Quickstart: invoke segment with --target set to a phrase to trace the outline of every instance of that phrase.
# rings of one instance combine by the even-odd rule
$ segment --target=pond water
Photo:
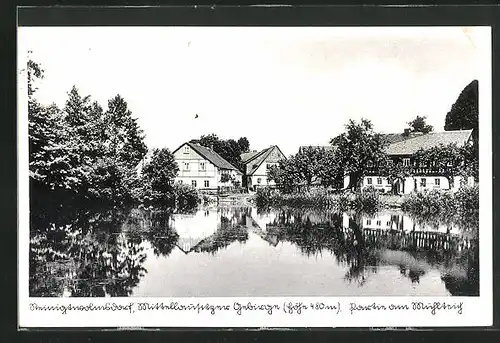
[[[251,207],[242,208],[214,206],[198,209],[189,213],[153,212],[139,209],[98,211],[94,212],[81,210],[32,221],[30,264],[30,296],[76,296],[80,297],[127,296],[160,297],[288,296],[451,296],[479,294],[479,270],[477,228],[439,221],[419,221],[399,212],[383,212],[372,215],[349,213],[326,213],[310,211],[277,210],[261,211]]]

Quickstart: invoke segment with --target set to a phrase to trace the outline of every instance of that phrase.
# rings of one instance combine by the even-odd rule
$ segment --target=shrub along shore
[[[312,189],[305,192],[297,192],[288,194],[275,190],[264,188],[258,190],[256,194],[256,203],[258,207],[269,207],[273,208],[282,207],[289,207],[301,209],[326,209],[336,211],[344,211],[351,210],[371,212],[375,212],[381,209],[384,205],[378,192],[370,189],[362,192],[346,192],[339,194],[329,194],[326,190],[321,188],[317,189]]]
[[[400,208],[409,214],[421,216],[439,216],[443,215],[454,216],[478,216],[479,210],[479,190],[477,185],[472,187],[464,187],[454,193],[450,191],[433,191],[400,196],[394,195],[384,195],[373,189],[368,188],[358,192],[348,191],[337,194],[331,194],[323,189],[312,189],[308,191],[291,193],[287,194],[276,190],[268,189],[259,189],[256,194],[256,202],[258,207],[269,207],[273,208],[284,207],[289,207],[301,209],[325,209],[335,211],[350,211],[377,212],[384,208]]]

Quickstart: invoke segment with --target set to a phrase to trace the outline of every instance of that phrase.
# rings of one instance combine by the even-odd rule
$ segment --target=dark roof
[[[422,135],[423,134],[419,132],[417,133],[410,133],[406,135],[400,133],[396,133],[380,134],[382,135],[382,139],[388,144],[393,144],[399,142]]]
[[[193,150],[220,169],[227,169],[234,170],[241,174],[241,173],[237,168],[230,164],[230,163],[217,153],[209,148],[202,146],[198,144],[188,142],[183,144],[179,148],[174,151],[174,153],[186,144],[192,148]]]
[[[258,151],[251,151],[253,152],[242,153],[240,156],[243,163],[244,163],[248,160],[255,156],[255,155],[259,153]]]
[[[284,156],[284,155],[281,151],[278,146],[274,145],[255,153],[244,161],[245,165],[246,173],[248,175],[252,175],[260,166],[267,158],[275,148]]]
[[[442,144],[443,145],[455,144],[459,146],[463,146],[470,140],[471,136],[472,130],[458,130],[454,131],[433,132],[415,137],[391,144],[386,149],[386,153],[389,155],[411,155],[422,149],[428,149]]]

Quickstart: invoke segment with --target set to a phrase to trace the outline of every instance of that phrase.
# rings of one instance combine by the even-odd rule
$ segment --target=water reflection
[[[286,210],[260,212],[255,208],[211,207],[184,214],[167,211],[149,211],[137,209],[120,210],[116,209],[94,211],[86,209],[75,209],[59,214],[32,216],[30,264],[30,296],[72,296],[87,297],[120,296],[219,296],[237,295],[252,296],[277,295],[444,295],[442,291],[452,295],[479,295],[479,268],[477,228],[472,224],[416,219],[396,212],[371,215],[352,213],[343,214]]]

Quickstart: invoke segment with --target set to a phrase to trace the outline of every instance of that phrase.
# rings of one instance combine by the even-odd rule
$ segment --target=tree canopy
[[[241,160],[241,154],[249,151],[250,145],[248,139],[244,137],[239,138],[238,141],[231,139],[220,139],[217,135],[212,133],[213,134],[203,135],[198,139],[193,139],[189,142],[199,144],[206,147],[211,149],[216,152],[230,163],[241,171],[244,171],[244,166]]]
[[[420,116],[416,115],[418,116],[413,120],[407,123],[409,127],[408,131],[404,132],[413,133],[420,132],[426,134],[433,131],[433,126],[427,124],[426,121],[427,117],[425,116]]]
[[[336,137],[331,140],[331,144],[335,147],[337,164],[342,165],[345,173],[351,175],[349,188],[357,189],[359,187],[363,177],[375,166],[385,163],[386,157],[384,150],[387,143],[383,139],[381,134],[374,132],[372,123],[366,119],[361,119],[360,123],[350,120],[346,126],[345,132]]]
[[[61,110],[54,104],[47,106],[40,104],[35,96],[35,89],[32,85],[37,78],[44,77],[40,64],[30,60],[27,65],[29,94],[28,99],[29,142],[30,152],[30,182],[32,194],[35,196],[41,192],[49,192],[69,195],[90,200],[97,199],[115,202],[131,200],[133,184],[137,186],[137,174],[134,169],[147,152],[143,133],[127,107],[127,103],[118,95],[109,101],[106,111],[88,95],[83,96],[74,85],[69,92],[65,105]]]
[[[474,80],[464,88],[446,116],[445,121],[445,125],[444,127],[446,131],[472,129],[477,132],[478,128],[478,80]]]

